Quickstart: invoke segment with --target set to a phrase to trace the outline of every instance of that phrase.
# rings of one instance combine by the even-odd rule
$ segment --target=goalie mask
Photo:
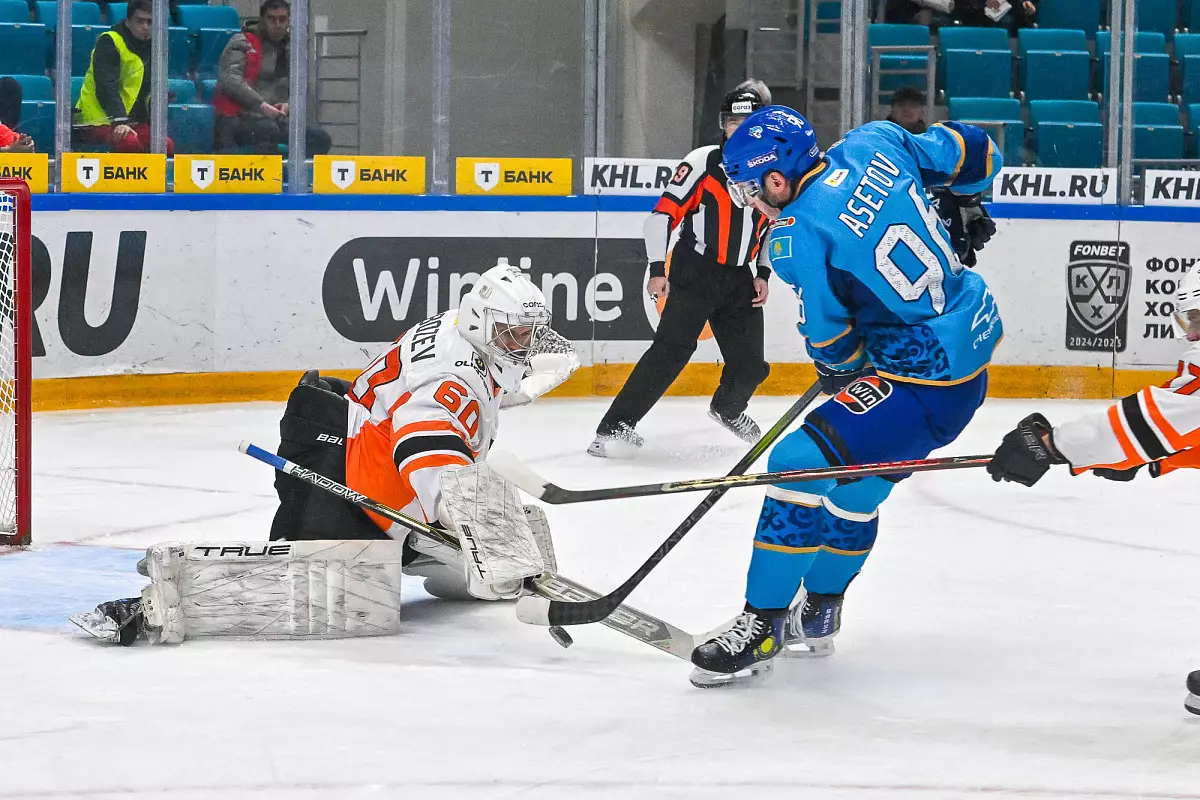
[[[1200,341],[1200,267],[1194,266],[1180,278],[1177,289],[1174,319],[1186,338],[1190,341]]]
[[[538,347],[549,328],[550,318],[543,294],[518,268],[508,265],[497,265],[483,274],[460,304],[457,323],[459,332],[489,364],[494,378],[504,390],[511,392],[517,389],[532,356],[538,352]]]

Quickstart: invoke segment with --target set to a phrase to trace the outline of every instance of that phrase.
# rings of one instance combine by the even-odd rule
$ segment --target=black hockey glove
[[[1044,416],[1035,413],[1023,419],[1015,429],[1006,434],[986,469],[995,482],[1002,480],[1016,482],[1025,486],[1033,486],[1045,473],[1051,465],[1067,463],[1054,448],[1051,439],[1052,426]]]
[[[861,377],[875,374],[875,368],[869,363],[858,369],[847,371],[838,371],[818,360],[814,365],[816,369],[822,393],[830,396],[834,395]]]
[[[980,193],[966,197],[959,197],[959,204],[960,211],[973,262],[975,252],[982,250],[996,232],[997,226],[982,203]]]

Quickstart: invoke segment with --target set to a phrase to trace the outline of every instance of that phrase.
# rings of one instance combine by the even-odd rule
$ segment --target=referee
[[[589,454],[605,458],[607,442],[622,441],[641,447],[644,441],[634,428],[678,376],[694,352],[705,324],[709,323],[724,360],[720,383],[710,402],[709,416],[746,442],[756,442],[761,435],[757,424],[744,413],[749,400],[770,371],[764,357],[763,305],[767,299],[770,268],[764,244],[770,220],[751,208],[739,208],[731,201],[721,163],[722,147],[711,145],[694,150],[678,165],[670,184],[643,225],[650,271],[647,289],[651,296],[667,298],[652,344],[639,361],[598,426]],[[761,81],[747,80],[724,97],[719,120],[723,143],[751,112],[771,103],[769,90]],[[679,234],[668,258],[668,245],[675,232]]]

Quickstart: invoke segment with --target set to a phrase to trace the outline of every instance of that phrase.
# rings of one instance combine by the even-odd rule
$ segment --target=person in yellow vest
[[[114,152],[134,153],[150,151],[149,104],[152,18],[151,0],[129,0],[126,20],[115,25],[97,39],[79,99],[74,109],[74,138],[77,143],[106,145]],[[167,139],[167,153],[173,154],[173,142]]]

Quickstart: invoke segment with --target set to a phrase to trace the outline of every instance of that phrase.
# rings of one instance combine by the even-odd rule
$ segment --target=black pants
[[[241,115],[236,117],[218,116],[215,125],[215,138],[218,151],[223,152],[239,147],[252,147],[257,152],[271,154],[277,153],[277,145],[288,143],[288,122],[285,117],[275,120],[260,116]],[[306,157],[328,154],[333,144],[330,135],[321,128],[308,126],[306,138]]]
[[[345,393],[350,385],[336,378],[320,378],[315,370],[306,373],[301,383],[291,392],[280,426],[281,441],[278,455],[339,483],[345,484],[345,442],[348,408]],[[387,535],[375,525],[360,508],[330,493],[281,472],[276,472],[275,487],[281,503],[272,522],[270,540],[369,539],[388,539]]]
[[[726,267],[682,244],[673,251],[669,278],[670,289],[652,345],[641,358],[602,420],[601,429],[622,421],[635,426],[663,395],[682,370],[694,352],[705,323],[709,323],[725,363],[711,406],[723,415],[735,417],[744,411],[750,398],[770,372],[764,357],[763,308],[751,306],[754,295],[753,276],[749,267]]]

